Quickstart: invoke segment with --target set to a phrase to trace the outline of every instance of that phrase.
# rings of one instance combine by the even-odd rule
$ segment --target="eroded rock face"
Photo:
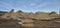
[[[33,20],[29,19],[26,19],[22,21],[22,26],[25,27],[34,27]]]
[[[33,25],[34,20],[31,19],[40,20],[51,20],[53,16],[54,17],[57,17],[58,14],[55,14],[53,13],[49,15],[48,13],[38,12],[40,13],[27,13],[19,11],[15,13],[13,10],[11,11],[7,13],[6,13],[2,16],[1,17],[5,19],[9,19],[18,20],[18,24],[22,25],[24,27],[34,27],[34,23]],[[39,24],[38,23],[38,25],[39,25]]]
[[[18,20],[8,19],[0,19],[0,28],[21,28],[22,26],[18,24],[19,21]]]
[[[9,19],[9,18],[18,19],[16,18],[20,19],[18,18],[26,19],[27,18],[39,20],[50,20],[55,18],[58,17],[58,14],[54,13],[50,13],[49,15],[49,13],[39,12],[34,13],[30,13],[19,11],[18,11],[15,13],[13,9],[9,12],[4,14],[3,17]]]
[[[39,20],[50,20],[51,19],[49,15],[50,14],[44,13],[37,13],[36,15],[35,13],[35,18]]]

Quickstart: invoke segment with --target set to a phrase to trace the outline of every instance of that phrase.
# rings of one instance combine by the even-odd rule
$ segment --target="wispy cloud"
[[[35,12],[40,10],[41,11],[48,11],[46,10],[50,11],[54,10],[58,12],[60,9],[60,0],[6,0],[8,1],[4,0],[0,0],[0,11],[2,8],[6,9],[4,8],[8,9],[12,9],[12,8],[16,10],[20,9],[26,11],[31,11]]]
[[[1,6],[5,6],[5,8],[14,8],[11,4],[4,2],[0,1],[1,5]]]

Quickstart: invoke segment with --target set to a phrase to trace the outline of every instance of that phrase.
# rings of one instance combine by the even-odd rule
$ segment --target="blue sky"
[[[14,9],[15,11],[20,10],[27,12],[35,12],[39,11],[46,12],[56,11],[58,13],[60,10],[60,0],[0,0],[0,11],[10,11],[8,10]]]

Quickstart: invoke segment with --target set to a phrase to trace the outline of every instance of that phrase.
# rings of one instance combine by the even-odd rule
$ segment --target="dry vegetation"
[[[1,17],[0,15],[0,28],[60,28],[60,17],[59,19],[60,15],[60,14],[58,14],[55,12],[47,13],[41,12],[31,13],[33,12],[30,13],[24,12],[20,10],[16,12],[15,13],[13,9],[9,12],[4,12],[6,13],[2,12],[0,13]]]

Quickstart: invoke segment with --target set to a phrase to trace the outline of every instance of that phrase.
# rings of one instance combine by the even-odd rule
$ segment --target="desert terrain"
[[[24,12],[20,10],[16,12],[15,13],[13,9],[9,12],[0,11],[0,28],[60,28],[60,14],[58,14],[55,12],[48,13],[42,12],[38,12],[34,13],[30,12],[31,13]]]

